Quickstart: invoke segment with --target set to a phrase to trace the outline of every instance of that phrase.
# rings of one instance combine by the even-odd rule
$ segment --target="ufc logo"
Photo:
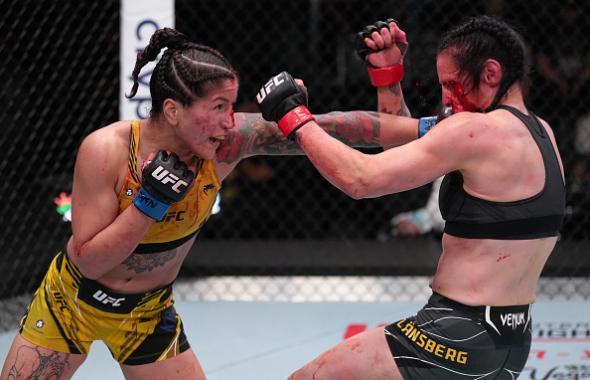
[[[275,76],[264,85],[259,92],[256,97],[257,102],[260,104],[272,90],[272,89],[277,87],[284,82],[283,74],[278,74],[280,75]]]
[[[172,189],[177,193],[180,193],[180,186],[188,186],[188,183],[179,179],[176,175],[172,174],[161,166],[158,166],[152,173],[151,175],[162,183],[162,184],[173,183]]]
[[[184,221],[185,220],[182,216],[182,214],[186,213],[186,211],[181,211],[175,212],[177,211],[173,211],[166,213],[164,217],[156,223],[163,222],[168,222],[172,220],[180,221]]]
[[[107,294],[100,290],[98,290],[93,294],[93,298],[105,305],[108,304],[112,304],[113,307],[117,307],[121,306],[121,302],[125,300],[125,298],[116,298],[108,296]]]

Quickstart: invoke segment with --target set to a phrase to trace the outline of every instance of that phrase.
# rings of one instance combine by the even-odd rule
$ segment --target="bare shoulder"
[[[108,156],[115,160],[120,156],[124,157],[128,156],[129,139],[130,121],[119,121],[93,131],[93,132],[85,137],[80,147],[81,153],[89,153],[96,157]]]
[[[467,169],[493,156],[496,152],[502,133],[492,118],[485,114],[465,112],[461,112],[447,118],[442,121],[425,136],[417,140],[424,150],[432,155],[432,159],[443,163],[447,171]]]
[[[129,155],[129,141],[130,121],[118,121],[94,131],[84,138],[79,149],[75,167],[95,172],[95,174],[104,173],[109,177],[118,176],[122,168],[126,168],[127,162]]]
[[[450,143],[457,147],[465,144],[470,146],[477,145],[484,145],[488,143],[490,138],[499,133],[496,123],[486,114],[466,112],[463,112],[453,115],[443,120],[425,136],[421,139],[426,139],[430,137]]]

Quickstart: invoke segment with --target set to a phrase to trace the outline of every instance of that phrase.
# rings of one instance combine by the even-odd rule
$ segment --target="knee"
[[[311,379],[311,377],[307,376],[306,373],[307,373],[306,370],[307,366],[306,366],[297,370],[291,374],[288,378],[288,380],[298,380]]]
[[[348,377],[344,374],[350,374],[352,369],[346,367],[351,363],[330,360],[326,361],[322,360],[323,361],[314,361],[299,369],[289,376],[287,380],[340,380]]]

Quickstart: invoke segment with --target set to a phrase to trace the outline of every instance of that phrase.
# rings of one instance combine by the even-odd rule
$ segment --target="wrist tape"
[[[147,216],[157,221],[161,220],[169,209],[170,205],[165,203],[161,201],[156,198],[142,187],[137,194],[133,200],[133,204],[137,207],[137,209]]]
[[[294,132],[301,126],[310,121],[315,120],[315,119],[306,106],[301,105],[292,109],[283,116],[278,122],[278,126],[283,133],[287,138],[291,138],[294,136]]]
[[[404,64],[397,64],[395,65],[379,68],[368,67],[368,71],[371,82],[372,85],[376,87],[384,87],[399,83],[403,79],[404,75]]]
[[[418,130],[418,138],[422,137],[427,133],[437,124],[438,120],[438,116],[431,116],[427,117],[423,117],[419,119]]]

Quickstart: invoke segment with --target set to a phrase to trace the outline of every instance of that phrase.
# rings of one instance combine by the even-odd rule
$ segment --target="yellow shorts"
[[[20,323],[20,333],[24,339],[36,345],[56,351],[80,354],[87,354],[93,341],[102,340],[106,344],[115,360],[122,364],[133,365],[145,364],[176,356],[190,347],[185,335],[181,320],[173,306],[172,285],[144,293],[136,294],[127,294],[119,293],[103,286],[98,282],[84,278],[66,255],[60,252],[53,260],[47,273]]]

